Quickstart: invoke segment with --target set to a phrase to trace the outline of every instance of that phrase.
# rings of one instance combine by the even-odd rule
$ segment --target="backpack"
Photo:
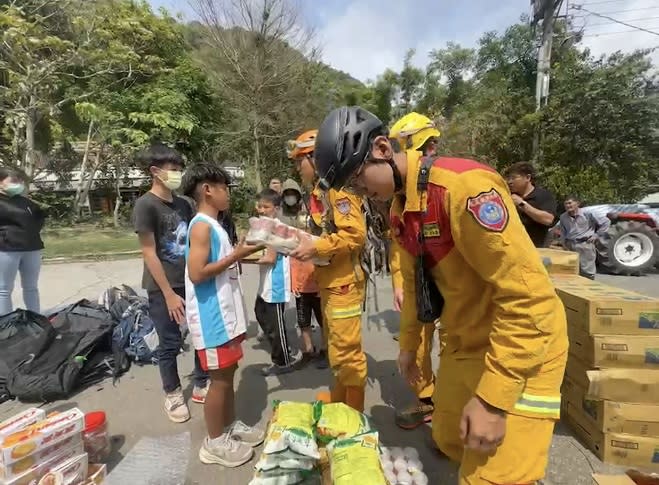
[[[154,324],[149,315],[148,303],[146,299],[137,297],[128,307],[122,315],[118,325],[114,329],[112,337],[112,347],[115,360],[119,369],[126,370],[130,367],[131,361],[140,364],[154,364],[158,362],[155,352],[159,343]]]
[[[69,306],[52,317],[51,324],[55,333],[48,345],[24,355],[22,360],[10,371],[7,380],[7,389],[11,395],[25,402],[42,402],[68,398],[71,394],[82,386],[97,383],[114,374],[114,365],[110,355],[112,330],[115,324],[109,312],[97,305],[86,300],[82,300]]]

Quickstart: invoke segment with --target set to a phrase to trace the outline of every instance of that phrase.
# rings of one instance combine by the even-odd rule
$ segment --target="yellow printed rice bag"
[[[369,423],[366,416],[343,403],[331,403],[322,405],[320,416],[316,428],[318,439],[323,443],[328,443],[336,438],[349,437],[365,433],[371,430]]]
[[[349,438],[335,440],[329,444],[327,448],[329,455],[332,480],[333,485],[388,485],[381,466],[379,451],[379,440],[378,433],[373,431]]]
[[[267,455],[281,453],[288,450],[302,456],[316,459],[320,458],[317,444],[314,437],[313,430],[316,419],[318,404],[287,402],[275,402],[275,409],[265,442],[263,453]]]

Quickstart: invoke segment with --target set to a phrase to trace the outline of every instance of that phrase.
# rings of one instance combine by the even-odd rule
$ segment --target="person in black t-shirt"
[[[177,365],[177,358],[183,342],[180,326],[185,323],[185,254],[188,225],[195,213],[189,202],[172,192],[180,187],[184,163],[182,157],[174,150],[158,142],[141,153],[138,158],[153,177],[152,189],[136,201],[133,211],[134,228],[139,237],[144,263],[142,286],[148,293],[149,311],[159,338],[158,361],[165,396],[165,409],[170,420],[178,423],[186,421],[191,417],[183,396]],[[195,352],[194,386],[192,401],[204,403],[207,390],[207,374],[202,370],[198,357]]]
[[[535,185],[535,171],[532,164],[525,162],[520,162],[511,166],[506,172],[507,181],[519,214],[529,236],[536,247],[547,247],[548,229],[555,223],[557,215],[557,203],[551,192]]]

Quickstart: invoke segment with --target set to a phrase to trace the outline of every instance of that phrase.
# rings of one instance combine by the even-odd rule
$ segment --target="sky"
[[[518,21],[521,15],[530,13],[530,0],[299,0],[308,22],[316,29],[318,42],[322,47],[322,57],[326,63],[363,81],[374,79],[386,69],[401,70],[405,53],[410,48],[416,49],[415,64],[425,68],[430,50],[444,47],[447,41],[453,41],[467,47],[474,47],[482,33],[493,30],[501,32],[508,26]],[[652,56],[655,64],[659,65],[659,0],[565,0],[561,13],[573,15],[575,24],[583,27],[584,43],[596,56],[620,50],[629,52],[635,49],[657,47]],[[154,7],[164,6],[173,12],[181,12],[186,19],[194,18],[194,13],[184,0],[149,0]],[[603,15],[634,26],[629,27],[595,15]],[[658,33],[655,35],[632,28],[639,27]],[[581,4],[582,10],[575,9]]]

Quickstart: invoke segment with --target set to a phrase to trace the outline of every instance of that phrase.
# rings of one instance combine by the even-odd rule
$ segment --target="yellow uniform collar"
[[[407,162],[407,175],[405,185],[405,194],[406,200],[403,212],[419,212],[425,209],[426,203],[425,194],[420,194],[417,187],[417,183],[419,174],[420,162],[422,156],[421,152],[414,150],[406,150]]]

